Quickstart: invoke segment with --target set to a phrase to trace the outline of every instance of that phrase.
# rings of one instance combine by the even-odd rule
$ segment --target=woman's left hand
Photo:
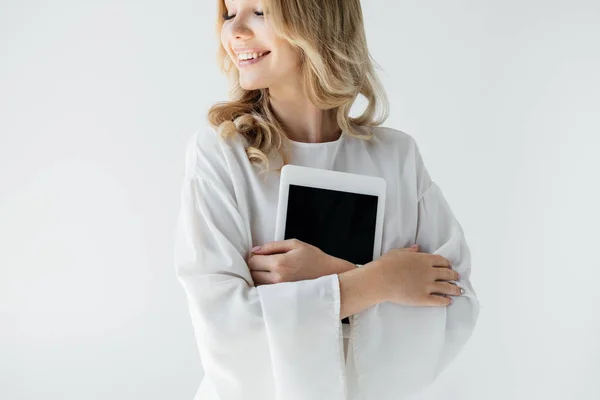
[[[251,253],[247,263],[256,287],[262,284],[269,284],[285,282],[291,282],[318,278],[335,272],[333,266],[335,258],[325,253],[317,247],[296,239],[290,239],[282,241],[270,242],[263,245],[257,250]]]

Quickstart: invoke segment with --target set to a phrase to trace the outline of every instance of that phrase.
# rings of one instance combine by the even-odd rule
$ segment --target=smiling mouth
[[[254,53],[244,54],[242,59],[240,56],[237,57],[238,61],[249,61],[258,59],[270,54],[270,51],[265,51],[261,53]]]
[[[270,54],[272,52],[268,51],[265,51],[265,52],[259,55],[260,54],[253,53],[256,54],[256,57],[241,59],[238,58],[238,66],[242,67],[244,66],[248,66],[256,63],[260,61]]]

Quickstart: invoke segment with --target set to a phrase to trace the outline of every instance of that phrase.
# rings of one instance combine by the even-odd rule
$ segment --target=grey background
[[[176,280],[172,259],[173,234],[184,164],[184,144],[204,120],[209,105],[226,97],[226,81],[215,68],[214,1],[58,1],[46,2],[3,0],[0,13],[0,399],[192,399],[202,375],[184,294]],[[431,174],[441,187],[463,227],[472,251],[472,280],[483,306],[476,332],[458,357],[421,399],[600,399],[600,340],[598,228],[600,196],[598,191],[600,112],[600,4],[596,1],[367,1],[363,2],[369,44],[391,101],[391,115],[385,124],[415,136]]]

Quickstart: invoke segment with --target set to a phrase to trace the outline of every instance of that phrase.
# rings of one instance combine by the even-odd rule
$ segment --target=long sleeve
[[[236,205],[235,195],[230,192],[229,185],[214,178],[215,164],[204,165],[208,152],[199,157],[196,148],[188,148],[188,166],[181,193],[181,207],[176,229],[174,258],[177,276],[185,292],[198,348],[205,374],[201,387],[214,395],[199,396],[204,400],[224,400],[327,399],[342,400],[346,397],[343,375],[343,359],[341,339],[339,282],[336,273],[316,279],[255,287],[246,262],[249,253],[247,232],[245,222]],[[197,146],[195,140],[190,146]]]
[[[420,245],[420,252],[442,255],[452,262],[452,268],[462,276],[457,284],[466,291],[462,296],[453,296],[454,303],[446,307],[415,307],[386,302],[355,315],[355,347],[356,370],[361,382],[359,386],[368,396],[356,399],[378,398],[382,400],[389,399],[409,399],[432,383],[457,355],[473,333],[479,313],[479,303],[470,281],[471,257],[463,231],[437,184],[432,181],[424,165],[416,143],[414,143],[414,153],[416,177],[417,211],[418,215],[415,242]]]
[[[433,376],[434,380],[445,369],[461,350],[473,333],[479,315],[479,302],[470,280],[471,272],[471,254],[464,235],[461,225],[456,219],[440,188],[434,181],[426,191],[419,202],[419,219],[416,243],[422,244],[422,252],[441,255],[451,261],[453,269],[461,275],[457,283],[466,292],[459,296],[452,296],[454,302],[450,306],[441,308],[445,311],[445,329],[440,335],[445,341],[435,365]]]

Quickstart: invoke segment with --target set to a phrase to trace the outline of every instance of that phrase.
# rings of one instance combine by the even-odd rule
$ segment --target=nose
[[[231,28],[231,32],[233,36],[237,39],[241,39],[242,40],[247,39],[252,37],[253,33],[246,23],[244,19],[240,18],[239,20],[233,22]]]

